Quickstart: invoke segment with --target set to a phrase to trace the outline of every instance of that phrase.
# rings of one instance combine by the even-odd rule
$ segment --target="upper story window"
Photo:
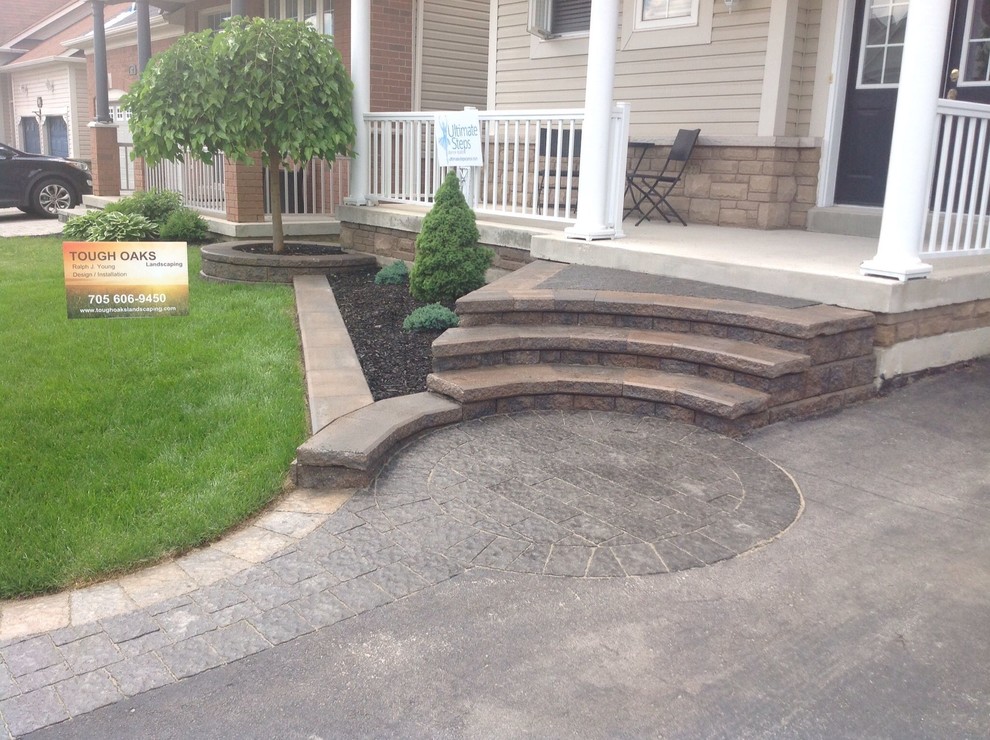
[[[531,0],[530,7],[529,32],[543,38],[553,38],[573,34],[587,34],[590,29],[591,0]]]
[[[637,18],[637,28],[648,29],[694,25],[698,24],[699,10],[699,0],[637,0],[638,9]]]
[[[199,15],[199,30],[208,30],[218,31],[223,21],[230,17],[230,6],[229,5],[212,7],[201,11]]]
[[[267,17],[277,19],[293,19],[310,24],[317,30],[327,35],[333,35],[333,17],[332,0],[267,0]]]

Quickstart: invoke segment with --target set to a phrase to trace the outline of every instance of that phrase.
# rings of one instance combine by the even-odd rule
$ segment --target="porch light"
[[[738,4],[739,0],[724,0],[725,5],[730,13],[731,13],[735,6]]]

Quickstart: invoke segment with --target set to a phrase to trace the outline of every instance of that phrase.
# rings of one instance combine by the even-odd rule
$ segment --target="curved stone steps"
[[[694,374],[703,366],[770,379],[806,371],[812,362],[807,355],[741,341],[704,335],[615,327],[555,325],[529,325],[519,326],[489,325],[450,329],[433,343],[434,369],[440,371],[506,364],[531,364],[553,362],[568,364],[651,367],[662,370],[672,369],[679,364],[681,371]]]

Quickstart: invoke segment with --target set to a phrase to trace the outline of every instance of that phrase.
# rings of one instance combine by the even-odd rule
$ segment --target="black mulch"
[[[431,344],[441,332],[407,332],[402,329],[402,322],[414,309],[424,304],[412,298],[407,285],[374,285],[374,271],[331,276],[329,280],[337,303],[360,361],[372,395],[375,400],[425,391],[426,377],[431,370]]]

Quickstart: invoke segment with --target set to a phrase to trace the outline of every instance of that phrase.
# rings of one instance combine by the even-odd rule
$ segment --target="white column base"
[[[919,260],[908,260],[902,261],[876,258],[862,262],[860,269],[860,274],[866,276],[873,276],[896,279],[902,282],[913,279],[926,278],[933,270],[932,266]]]
[[[370,206],[375,204],[367,197],[352,197],[348,196],[343,199],[344,205],[355,206]]]
[[[616,230],[609,227],[587,228],[578,224],[564,229],[564,234],[566,238],[583,240],[587,241],[609,239],[616,239]]]

